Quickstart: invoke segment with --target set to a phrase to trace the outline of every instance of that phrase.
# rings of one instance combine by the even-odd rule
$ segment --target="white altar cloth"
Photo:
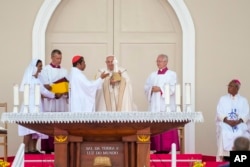
[[[32,123],[36,122],[47,123],[89,123],[93,122],[102,123],[107,123],[120,122],[129,123],[158,122],[186,122],[184,121],[193,122],[204,122],[203,116],[201,112],[147,112],[139,111],[137,112],[94,112],[90,113],[86,112],[48,112],[26,113],[17,113],[11,112],[3,113],[1,117],[1,122],[16,123]]]

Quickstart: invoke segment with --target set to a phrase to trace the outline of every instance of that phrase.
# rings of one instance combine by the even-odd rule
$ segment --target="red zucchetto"
[[[78,61],[79,60],[81,60],[79,59],[83,57],[79,55],[75,55],[72,59],[72,63],[74,63]]]

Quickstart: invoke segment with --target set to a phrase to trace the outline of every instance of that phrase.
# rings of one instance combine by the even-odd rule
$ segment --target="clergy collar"
[[[61,68],[59,64],[59,66],[53,65],[51,62],[50,65],[52,68]]]
[[[165,74],[168,69],[166,66],[165,68],[161,69],[158,70],[158,74]]]
[[[237,94],[234,96],[233,97],[230,93],[229,95],[232,100],[233,100],[237,98],[238,96],[238,94]]]

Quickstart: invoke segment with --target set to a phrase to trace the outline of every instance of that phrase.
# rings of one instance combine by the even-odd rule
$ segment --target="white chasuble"
[[[106,78],[105,77],[104,82],[102,86],[97,92],[96,100],[97,98],[96,106],[96,110],[99,111],[137,111],[136,106],[133,101],[132,88],[131,82],[127,72],[126,69],[122,68],[123,67],[118,67],[118,71],[122,72],[121,73],[121,81],[120,81],[114,85],[110,85],[110,80],[112,76],[112,71],[109,70],[105,68],[104,69],[100,69],[98,75],[97,73],[97,77],[101,75],[102,72],[108,73],[111,75]]]

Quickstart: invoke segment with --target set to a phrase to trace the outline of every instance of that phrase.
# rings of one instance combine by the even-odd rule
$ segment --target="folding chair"
[[[4,152],[4,161],[7,161],[8,155],[8,151],[7,136],[7,123],[3,123],[3,127],[2,128],[0,123],[0,146],[3,146]],[[2,111],[5,112],[7,112],[7,103],[0,103],[0,108],[4,108],[0,110],[0,113],[2,113]]]

